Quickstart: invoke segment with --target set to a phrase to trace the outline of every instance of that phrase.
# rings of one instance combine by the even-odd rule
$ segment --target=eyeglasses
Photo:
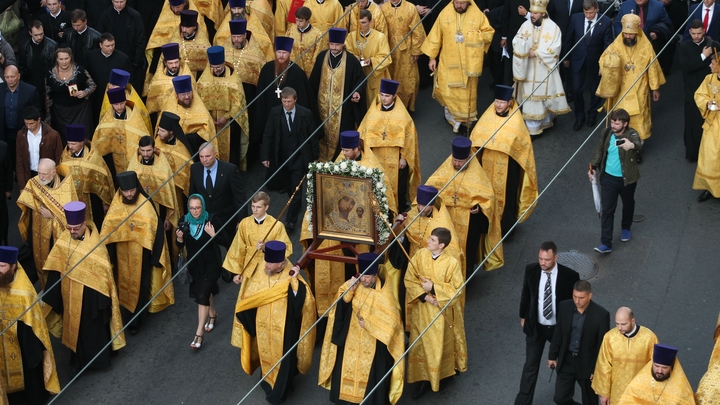
[[[201,205],[200,207],[191,207],[193,206],[189,207],[190,212],[191,211],[195,211],[200,210],[202,209]]]

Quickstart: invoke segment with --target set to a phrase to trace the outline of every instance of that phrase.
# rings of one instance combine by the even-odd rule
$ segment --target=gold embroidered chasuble
[[[148,110],[141,98],[132,85],[128,84],[126,88],[126,98],[129,105],[131,105],[134,111],[142,116],[144,122],[147,128],[152,128]],[[100,117],[103,117],[107,111],[112,109],[112,105],[109,103],[107,93],[108,85],[105,91],[100,112]]]
[[[459,299],[455,299],[445,312],[432,325],[426,333],[410,351],[407,358],[408,365],[407,382],[429,381],[433,391],[438,392],[440,380],[456,374],[456,370],[462,372],[467,371],[467,345],[465,333],[463,311]],[[426,248],[418,251],[411,261],[419,274],[410,266],[405,274],[406,297],[412,310],[409,341],[413,342],[449,301],[463,283],[460,265],[454,258],[444,253],[434,260],[430,251]],[[431,280],[434,285],[435,296],[439,307],[426,302],[420,302],[419,297],[424,293],[419,276]]]
[[[141,114],[136,114],[133,108],[128,105],[126,108],[126,119],[119,119],[115,118],[115,113],[112,108],[102,116],[93,136],[93,147],[101,157],[112,153],[113,163],[115,167],[115,173],[120,173],[126,170],[130,161],[137,153],[140,137],[151,134],[151,129],[146,126],[142,118]]]
[[[198,93],[194,88],[193,91],[193,96],[191,104],[189,108],[184,107],[178,103],[177,97],[167,98],[161,111],[172,112],[180,117],[180,125],[186,135],[195,133],[205,141],[210,141],[213,145],[218,153],[223,153],[218,147],[218,139],[215,135],[215,127],[213,119]],[[161,117],[158,115],[158,124]]]
[[[269,48],[260,44],[252,38],[248,38],[243,48],[239,49],[233,47],[231,39],[227,39],[223,46],[225,53],[226,63],[231,64],[240,77],[241,82],[256,86],[258,81],[259,75],[262,68],[268,61],[274,60],[274,54],[272,46]],[[267,52],[273,52],[272,58],[268,59]]]
[[[676,357],[670,378],[666,381],[660,382],[655,381],[651,375],[652,359],[640,370],[627,387],[619,400],[618,405],[695,405],[694,395],[690,384],[678,359]]]
[[[405,337],[397,301],[389,286],[378,279],[374,288],[365,288],[360,283],[354,291],[350,291],[342,298],[344,302],[352,305],[352,316],[343,349],[343,358],[339,396],[340,400],[352,403],[361,403],[366,394],[369,376],[375,355],[377,340],[384,344],[396,362],[400,360],[405,350]],[[328,327],[325,332],[320,359],[318,385],[327,389],[331,388],[332,376],[336,361],[338,347],[332,341],[337,305],[328,316]],[[402,394],[404,383],[405,363],[403,359],[392,371],[390,378],[388,401],[392,404],[396,404]],[[349,279],[340,287],[335,298],[337,301],[343,293],[351,287]],[[363,319],[364,327],[359,325],[359,319]]]
[[[244,171],[247,167],[246,155],[249,142],[249,123],[244,90],[239,72],[232,69],[230,64],[226,64],[224,75],[216,78],[208,64],[197,84],[197,91],[206,107],[214,120],[224,117],[230,121],[234,119],[241,129],[240,138],[235,141],[241,143],[240,169]],[[217,137],[219,149],[219,160],[230,161],[231,128],[227,126]],[[213,126],[216,132],[223,128],[219,126]]]
[[[327,36],[316,27],[311,25],[310,29],[303,33],[300,32],[295,24],[291,24],[284,35],[293,38],[293,48],[289,59],[299,66],[306,74],[309,79],[316,60],[319,54],[324,50],[328,49],[328,41]]]
[[[412,60],[412,56],[418,56],[422,54],[421,46],[426,38],[426,34],[415,5],[404,0],[395,8],[390,1],[385,2],[381,7],[387,26],[386,34],[390,50],[393,50],[393,62],[389,67],[390,76],[400,82],[397,94],[410,111],[414,111],[416,96],[419,91],[419,73],[417,62]],[[406,39],[405,37],[412,29],[412,34]]]
[[[359,28],[359,15],[361,8],[353,3],[345,7],[344,13],[346,13],[341,23],[336,26],[347,29],[348,33],[358,32]],[[377,31],[381,32],[386,35],[388,34],[386,19],[384,13],[382,12],[381,7],[372,1],[368,1],[368,5],[366,9],[370,11],[372,15],[371,27]]]
[[[112,176],[105,162],[102,157],[95,149],[91,147],[90,141],[85,141],[85,145],[81,157],[73,157],[67,148],[64,149],[61,159],[62,165],[58,166],[58,170],[61,175],[66,176],[69,172],[72,176],[78,200],[86,204],[86,221],[93,221],[91,194],[96,195],[105,204],[110,204],[113,197],[113,188],[109,185],[113,184]]]
[[[170,8],[168,1],[165,1],[158,19],[152,32],[149,36],[146,48],[146,56],[149,66],[152,60],[153,54],[153,49],[158,48],[168,43],[172,42],[172,37],[178,33],[181,20],[179,14],[176,16]],[[207,29],[204,18],[198,18],[197,23],[197,32],[204,32],[207,38]],[[188,9],[198,11],[200,15],[205,15],[197,7],[197,0],[187,0]],[[206,16],[213,21],[222,21],[221,16],[216,20],[211,14]],[[208,2],[219,3],[213,0],[201,0],[203,4]],[[164,66],[160,62],[159,67]]]
[[[334,26],[338,27],[341,26],[341,21],[344,11],[342,6],[338,0],[326,0],[321,4],[316,0],[306,0],[304,5],[310,9],[312,13],[311,22],[314,26],[318,28],[321,32],[325,32]]]
[[[269,276],[264,272],[257,272],[251,277],[242,282],[248,284],[243,295],[238,301],[235,308],[235,314],[250,309],[256,308],[256,337],[252,338],[246,330],[242,329],[242,337],[241,364],[244,371],[251,376],[257,367],[261,366],[262,375],[267,374],[284,353],[284,333],[286,322],[289,285],[294,292],[298,291],[299,283],[305,284],[306,294],[302,310],[302,318],[300,330],[300,337],[310,329],[310,333],[297,345],[297,369],[303,374],[308,372],[311,366],[316,330],[311,328],[316,319],[314,298],[309,286],[300,274],[295,280],[288,274],[293,265],[287,260],[283,271]],[[280,368],[276,367],[264,380],[273,388]]]
[[[458,14],[450,3],[439,14],[436,22],[421,47],[422,52],[432,59],[437,58],[442,49],[442,55],[439,59],[436,72],[434,77],[433,96],[440,104],[448,108],[456,121],[463,122],[475,121],[477,114],[477,88],[478,78],[482,73],[484,57],[490,46],[494,34],[494,30],[483,13],[472,1],[464,14]],[[462,42],[457,40],[458,32],[462,32]]]
[[[195,77],[197,73],[203,71],[207,65],[208,61],[207,56],[207,49],[212,45],[209,40],[207,32],[198,30],[193,38],[189,40],[184,38],[178,27],[178,28],[168,42],[174,42],[179,44],[179,49],[180,59],[183,60]],[[163,66],[161,63],[157,66]]]
[[[44,385],[46,390],[53,394],[60,392],[60,386],[56,369],[54,354],[43,310],[43,302],[37,302],[37,293],[21,265],[17,263],[16,273],[13,281],[7,286],[0,289],[0,301],[2,305],[0,309],[0,328],[4,329],[13,323],[7,331],[0,336],[0,358],[5,359],[0,365],[0,382],[7,393],[12,393],[25,390],[24,373],[21,350],[17,335],[17,321],[22,322],[32,329],[33,333],[44,346],[43,357],[43,365]]]
[[[157,70],[150,81],[146,81],[143,92],[143,95],[147,96],[146,103],[147,110],[150,114],[160,112],[165,102],[170,98],[176,98],[174,87],[172,81],[173,77],[184,76],[186,75],[191,77],[192,85],[194,89],[196,84],[195,76],[184,61],[181,58],[180,67],[177,75],[173,76],[168,75],[163,65],[163,59],[161,55]]]
[[[703,82],[698,88],[694,96],[695,102],[699,109],[701,114],[705,120],[703,124],[703,135],[701,140],[697,165],[693,183],[693,189],[700,190],[708,190],[713,196],[720,197],[720,168],[717,163],[720,155],[720,117],[716,111],[712,111],[707,108],[708,102],[715,100],[716,94],[720,92],[720,80],[715,72],[705,77]]]
[[[273,13],[272,7],[268,0],[250,0],[246,2],[246,14],[259,22],[265,33],[272,43],[274,43],[275,31],[275,23],[274,19],[275,17]],[[226,7],[226,13],[230,11],[229,4]]]
[[[117,253],[117,289],[119,296],[119,303],[128,310],[134,313],[139,299],[141,276],[143,264],[143,248],[153,253],[158,222],[158,216],[153,205],[145,202],[146,198],[140,194],[135,204],[124,204],[122,198],[122,194],[118,189],[104,220],[101,235],[105,244],[115,244]],[[163,240],[160,262],[161,267],[152,266],[151,272],[150,297],[154,296],[172,278],[172,270],[167,243]],[[174,289],[171,282],[155,300],[151,301],[147,311],[154,313],[161,311],[174,303]],[[120,223],[127,218],[126,222]]]
[[[500,221],[501,216],[497,214],[495,196],[491,182],[486,173],[476,159],[471,159],[466,169],[451,181],[449,180],[458,172],[453,166],[451,155],[440,166],[425,183],[440,189],[446,184],[451,183],[440,193],[453,221],[454,227],[458,235],[458,245],[465,251],[471,209],[477,205],[481,208],[482,214],[487,217],[489,224],[488,233],[481,236],[480,245],[478,251],[480,257],[473,258],[473,263],[477,264],[487,257],[484,269],[489,271],[501,267],[504,263],[502,244],[488,257],[489,252],[502,240]]]
[[[214,28],[217,29],[219,25],[223,18],[224,10],[222,6],[222,2],[217,0],[193,0],[192,4],[193,3],[197,9],[200,15],[206,17],[213,22]],[[198,18],[199,21],[202,18]]]
[[[496,206],[496,214],[500,219],[504,212],[505,206],[508,166],[510,157],[518,163],[522,169],[522,173],[518,193],[518,212],[512,214],[517,218],[529,209],[527,215],[520,220],[525,221],[532,213],[535,207],[533,203],[538,195],[538,187],[534,151],[529,133],[519,111],[515,114],[516,106],[511,104],[507,117],[497,116],[494,104],[491,104],[478,121],[470,137],[473,143],[473,148],[485,147],[482,153],[482,166],[491,181],[495,196]]]
[[[378,101],[380,81],[382,78],[390,79],[390,72],[388,68],[393,62],[393,58],[390,56],[390,50],[386,36],[381,32],[371,29],[366,37],[361,36],[357,30],[350,32],[347,36],[345,43],[346,50],[356,56],[359,61],[369,60],[371,65],[362,67],[364,73],[367,77],[366,92],[367,107],[369,108]]]
[[[277,221],[273,216],[267,214],[262,224],[258,225],[253,216],[244,218],[239,225],[222,267],[234,274],[242,275],[245,280],[249,280],[256,274],[263,274],[265,270],[264,253],[256,250],[256,244],[260,241],[278,240],[286,244],[286,250],[285,255],[288,260],[292,253],[292,244],[283,225],[280,221],[273,228],[273,224]],[[231,344],[241,349],[243,328],[242,324],[234,316]],[[235,305],[239,305],[241,299],[244,295],[248,283],[242,282]],[[268,233],[272,227],[272,232]]]
[[[176,190],[177,201],[179,203],[182,195],[189,196],[190,176],[190,168],[193,163],[191,153],[184,144],[175,137],[175,144],[168,144],[164,142],[156,136],[155,140],[157,148],[162,151],[166,158],[174,176],[173,180],[177,189]],[[178,216],[184,211],[184,207],[178,203]]]
[[[253,39],[263,52],[266,61],[274,60],[274,43],[267,34],[261,22],[256,18],[255,13],[251,15],[247,16],[247,29],[252,35],[248,35]],[[231,46],[229,23],[233,17],[228,13],[214,37],[213,41],[213,45],[224,46],[228,41]],[[266,0],[256,0],[255,2],[264,1]]]
[[[345,78],[347,62],[347,52],[343,52],[341,61],[336,69],[330,67],[329,62],[330,50],[325,55],[322,65],[321,75],[318,92],[318,107],[321,121],[326,122],[323,126],[325,134],[319,143],[320,149],[320,161],[329,161],[334,156],[339,140],[340,127],[342,114],[344,93]],[[330,119],[326,120],[330,115]]]
[[[57,242],[67,225],[63,207],[67,203],[78,200],[74,184],[74,180],[71,175],[62,178],[57,174],[50,187],[41,185],[38,176],[31,178],[18,196],[17,203],[22,212],[18,221],[18,229],[23,242],[28,242],[30,221],[32,215],[32,235],[33,257],[43,289],[48,275],[42,270],[53,245]],[[52,213],[52,218],[46,219],[40,213],[40,207],[46,207]]]
[[[414,200],[418,187],[421,183],[420,158],[417,140],[417,132],[413,121],[401,100],[396,98],[394,108],[389,111],[383,111],[381,102],[377,102],[369,108],[358,129],[365,146],[370,148],[381,163],[385,174],[388,179],[387,187],[393,191],[397,202],[399,198],[398,191],[399,185],[398,181],[399,159],[404,157],[409,168],[408,195],[404,197],[410,202]],[[402,210],[406,207],[398,207]]]
[[[78,339],[82,309],[83,287],[90,288],[111,299],[111,318],[109,324],[110,336],[113,337],[120,332],[123,326],[118,296],[108,252],[101,240],[100,233],[92,222],[87,221],[84,240],[72,240],[69,230],[63,233],[51,251],[45,264],[44,270],[58,271],[62,276],[68,275],[61,280],[61,285],[64,310],[62,316],[62,343],[75,353]],[[125,336],[123,331],[117,338],[112,341],[111,350],[118,350],[125,346]]]
[[[618,60],[622,68],[620,76],[610,84],[612,95],[606,94],[605,110],[614,107],[620,97],[625,96],[616,107],[624,109],[629,113],[633,129],[636,129],[641,139],[644,140],[650,137],[652,132],[651,113],[650,90],[656,90],[666,82],[660,64],[656,61],[650,64],[656,55],[650,42],[643,32],[638,32],[636,45],[632,47],[625,46],[623,42],[623,36],[619,35],[605,50],[599,59],[600,72],[603,76],[612,74],[607,66],[610,59]],[[647,65],[651,65],[645,74]]]
[[[166,157],[160,149],[156,149],[154,153],[153,165],[145,165],[141,163],[142,156],[137,155],[132,159],[126,171],[135,171],[139,181],[145,191],[151,198],[159,212],[159,206],[164,206],[167,210],[166,217],[161,220],[169,220],[175,228],[178,225],[180,206],[176,205],[178,201],[173,174],[174,173]]]
[[[695,396],[696,405],[714,405],[720,396],[720,339],[717,338],[720,336],[720,316],[719,316],[714,335],[715,344],[712,352],[707,371],[700,380]]]
[[[616,405],[626,388],[641,369],[652,359],[654,344],[659,343],[655,334],[649,329],[638,325],[639,331],[630,339],[614,328],[607,332],[603,339],[597,360],[592,381],[592,387],[597,395],[610,398],[610,405]]]

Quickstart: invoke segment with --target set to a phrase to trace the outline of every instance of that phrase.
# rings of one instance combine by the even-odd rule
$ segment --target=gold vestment
[[[703,124],[703,133],[700,144],[697,166],[693,183],[693,189],[700,190],[708,190],[715,198],[720,197],[720,168],[718,165],[718,156],[720,156],[720,116],[717,111],[708,110],[707,106],[709,102],[715,101],[716,93],[720,92],[720,80],[717,73],[710,73],[704,80],[695,93],[694,98],[702,116],[705,120]]]
[[[274,60],[274,44],[268,36],[261,23],[255,16],[254,12],[252,15],[247,15],[247,29],[251,34],[248,35],[259,45],[264,54],[266,60]],[[213,40],[214,45],[222,46],[228,41],[231,45],[229,23],[232,18],[232,14],[228,13],[222,23]],[[254,3],[265,2],[265,0],[255,0]]]
[[[64,149],[61,160],[62,164],[58,168],[61,172],[67,170],[72,176],[77,196],[79,200],[86,204],[86,221],[93,221],[91,194],[98,196],[102,203],[109,205],[112,200],[113,194],[113,188],[108,186],[113,184],[112,176],[105,162],[102,157],[91,145],[89,141],[86,141],[81,157],[75,158],[67,148]],[[62,175],[67,175],[67,173],[59,173]]]
[[[341,23],[336,26],[347,29],[348,33],[358,32],[359,28],[359,15],[362,8],[353,3],[347,6],[346,6],[344,11],[346,14]],[[371,28],[383,33],[383,34],[387,35],[387,25],[385,16],[381,10],[381,7],[372,1],[368,1],[366,9],[371,12],[372,16],[371,24]]]
[[[147,128],[151,128],[152,123],[150,119],[148,110],[139,95],[131,84],[128,84],[126,88],[126,99],[133,108],[133,110],[141,115]],[[112,105],[108,102],[107,89],[104,94],[100,113],[100,117],[103,117],[107,111],[112,109]]]
[[[370,62],[370,65],[362,67],[364,73],[367,77],[366,92],[367,107],[369,108],[378,101],[380,83],[381,79],[390,79],[390,72],[388,68],[392,63],[393,59],[390,55],[390,50],[386,36],[382,32],[371,29],[366,37],[361,36],[358,31],[353,31],[348,34],[345,43],[346,50],[356,56],[361,63],[366,60]]]
[[[310,9],[312,13],[311,22],[314,26],[318,28],[321,32],[325,32],[334,26],[340,26],[342,16],[344,11],[342,6],[338,0],[326,0],[321,4],[316,1],[306,1],[304,5]]]
[[[662,382],[655,381],[651,373],[652,363],[652,359],[640,370],[627,387],[619,400],[618,405],[695,405],[693,392],[690,384],[678,359],[676,357],[670,378]]]
[[[193,97],[191,103],[190,108],[186,108],[178,103],[177,97],[173,97],[166,99],[162,111],[172,112],[180,117],[180,125],[186,135],[195,133],[205,141],[210,141],[218,153],[223,153],[218,147],[218,140],[216,136],[215,127],[213,119],[196,90],[193,88]],[[158,124],[161,117],[162,116],[158,116]]]
[[[146,126],[140,114],[136,114],[133,108],[126,106],[126,119],[115,119],[115,112],[112,108],[102,116],[93,136],[93,147],[102,157],[112,153],[112,157],[116,174],[126,171],[130,161],[138,152],[139,141],[141,137],[151,134],[151,129]]]
[[[345,78],[347,62],[347,52],[343,52],[341,61],[338,66],[334,69],[330,67],[329,62],[330,50],[325,55],[322,65],[320,81],[318,91],[318,107],[320,119],[325,123],[323,127],[325,134],[319,143],[320,149],[320,161],[329,161],[334,155],[338,144],[343,105]]]
[[[323,50],[328,49],[328,43],[327,36],[316,27],[312,26],[304,33],[300,32],[293,23],[287,30],[285,35],[294,39],[293,48],[289,59],[303,69],[309,79],[317,57]]]
[[[176,227],[178,223],[180,207],[177,204],[178,200],[177,198],[173,173],[172,169],[166,157],[161,150],[156,149],[154,153],[153,165],[146,165],[141,163],[142,157],[138,154],[129,163],[127,170],[136,172],[138,180],[145,191],[152,199],[159,211],[159,206],[163,206],[167,208],[166,218],[160,218],[163,220],[167,219]]]
[[[720,336],[720,316],[719,316],[714,335],[715,344],[712,352],[707,371],[700,380],[695,396],[696,405],[716,405],[720,394],[720,339],[717,338]]]
[[[232,65],[234,69],[239,75],[242,82],[255,86],[257,85],[260,72],[263,66],[269,61],[274,60],[274,52],[272,58],[268,59],[267,52],[272,52],[273,48],[269,48],[265,45],[259,43],[249,36],[243,48],[239,49],[233,47],[231,40],[228,38],[224,44],[226,62]]]
[[[172,78],[180,76],[190,76],[193,88],[195,87],[195,76],[184,61],[181,58],[178,74],[174,76],[167,75],[166,70],[163,65],[161,57],[157,70],[150,81],[145,83],[143,94],[147,96],[146,105],[147,109],[150,114],[160,112],[165,102],[170,98],[176,98]]]

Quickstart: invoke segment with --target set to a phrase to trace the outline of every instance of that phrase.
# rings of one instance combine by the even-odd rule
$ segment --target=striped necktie
[[[544,290],[543,311],[543,315],[547,320],[551,319],[553,314],[552,303],[552,293],[551,276],[551,272],[546,272],[547,277]]]

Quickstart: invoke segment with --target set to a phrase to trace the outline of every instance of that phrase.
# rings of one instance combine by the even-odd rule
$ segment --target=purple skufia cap
[[[512,99],[512,95],[514,91],[514,88],[510,86],[502,85],[495,85],[495,99],[498,100],[509,101]]]
[[[194,10],[184,10],[180,12],[181,21],[179,25],[186,27],[196,27],[198,19],[198,12]]]
[[[182,5],[185,3],[185,0],[169,0],[169,4],[174,7]]]
[[[360,135],[358,131],[343,131],[340,135],[340,147],[343,149],[353,149],[359,147],[360,141]]]
[[[64,211],[66,219],[68,225],[79,225],[86,221],[86,207],[85,203],[78,201],[74,201],[67,203],[64,207]]]
[[[124,102],[126,101],[126,95],[124,87],[115,87],[117,88],[108,89],[107,92],[108,100],[110,104],[114,104]]]
[[[668,345],[660,344],[654,344],[653,363],[660,364],[666,366],[673,366],[675,362],[676,357],[678,350],[677,348]]]
[[[162,53],[165,60],[174,60],[179,59],[179,45],[176,43],[167,43],[169,44],[162,45],[161,48]]]
[[[0,262],[9,264],[13,264],[17,263],[17,260],[19,249],[15,247],[11,246],[0,246]]]
[[[245,20],[230,20],[229,24],[231,35],[239,35],[246,34],[247,30],[247,21]]]
[[[81,124],[68,124],[66,127],[66,140],[69,142],[84,142],[86,138],[86,126]]]
[[[245,8],[246,6],[246,0],[229,0],[229,8],[236,8],[240,7],[241,8]]]
[[[417,189],[417,193],[416,200],[418,205],[427,206],[433,198],[435,198],[439,191],[434,187],[426,185],[420,185]]]
[[[331,43],[340,43],[344,44],[347,34],[347,30],[342,28],[330,28],[328,32],[328,41]]]
[[[380,86],[380,93],[390,94],[395,95],[397,92],[400,83],[398,81],[387,79],[381,79]]]
[[[110,73],[109,79],[109,83],[121,87],[125,88],[129,82],[131,76],[129,72],[121,69],[112,69]]]
[[[265,262],[270,263],[281,263],[285,261],[285,257],[286,245],[284,242],[273,240],[265,243],[264,258]]]
[[[221,65],[225,63],[225,54],[223,46],[213,46],[207,49],[208,61],[210,65]]]
[[[178,76],[172,79],[172,82],[176,93],[179,94],[187,93],[192,91],[192,81],[190,75],[185,75],[181,76]]]
[[[469,139],[464,137],[455,137],[452,141],[452,154],[453,158],[460,160],[467,159],[470,154],[470,150],[473,142]]]
[[[378,254],[370,252],[371,253],[363,253],[359,254],[357,258],[358,262],[358,269],[361,274],[368,275],[374,275],[378,274],[379,260],[375,260],[378,258]]]
[[[293,42],[294,44],[294,39],[290,37],[282,36],[276,36],[275,39],[275,50],[278,51],[283,51],[292,52]]]

